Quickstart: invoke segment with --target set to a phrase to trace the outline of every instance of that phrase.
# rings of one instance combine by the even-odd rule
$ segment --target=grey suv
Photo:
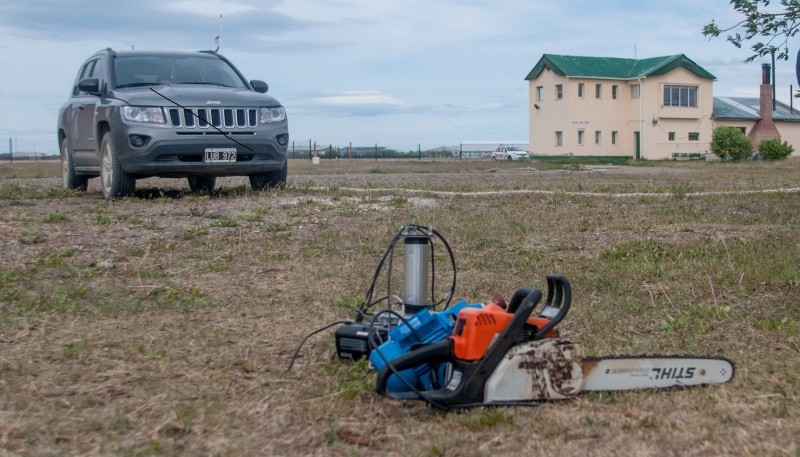
[[[190,52],[117,51],[106,49],[98,52],[84,63],[77,74],[70,99],[61,107],[58,119],[58,135],[64,187],[86,190],[88,179],[99,176],[104,197],[110,199],[132,195],[137,179],[151,176],[187,178],[192,191],[212,191],[219,176],[248,176],[253,189],[284,186],[287,178],[288,125],[284,108],[272,97],[266,94],[268,87],[264,81],[248,81],[225,57],[210,51]]]

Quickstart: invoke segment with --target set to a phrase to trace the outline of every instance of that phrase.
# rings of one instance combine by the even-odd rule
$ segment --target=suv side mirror
[[[252,87],[256,92],[265,93],[268,91],[268,85],[266,82],[259,80],[251,80],[250,83]]]
[[[78,88],[80,91],[88,93],[92,95],[100,95],[99,82],[98,78],[87,78],[79,81]]]

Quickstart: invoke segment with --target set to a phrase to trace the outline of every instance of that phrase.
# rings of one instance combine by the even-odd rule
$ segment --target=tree
[[[744,62],[750,62],[758,58],[775,53],[778,60],[789,60],[788,41],[797,34],[800,29],[800,0],[780,0],[776,2],[769,0],[730,0],[734,10],[744,16],[741,21],[729,27],[721,28],[713,20],[703,28],[703,35],[710,37],[715,37],[727,32],[727,40],[739,49],[744,43],[755,39],[759,41],[751,45],[752,54]],[[771,3],[774,8],[769,8]]]
[[[739,128],[724,126],[719,126],[713,130],[710,148],[714,154],[723,159],[736,161],[749,158],[752,152],[752,143]]]

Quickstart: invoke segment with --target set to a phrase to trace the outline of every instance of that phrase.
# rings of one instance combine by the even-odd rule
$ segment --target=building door
[[[641,149],[640,136],[640,132],[636,131],[635,133],[634,131],[635,151],[635,159],[637,160],[641,159]]]

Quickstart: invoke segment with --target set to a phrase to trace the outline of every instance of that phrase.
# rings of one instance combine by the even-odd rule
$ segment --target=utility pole
[[[775,112],[776,110],[776,75],[777,71],[775,65],[775,52],[774,48],[771,52],[772,62],[772,86],[773,102],[772,111]]]
[[[9,153],[10,161],[13,165],[13,154],[12,139],[13,138],[9,137]]]

